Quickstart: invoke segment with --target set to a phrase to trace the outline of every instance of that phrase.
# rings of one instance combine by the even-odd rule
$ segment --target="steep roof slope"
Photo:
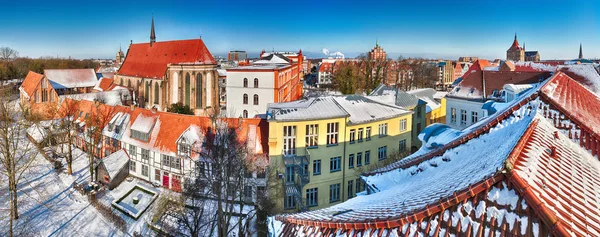
[[[27,96],[31,97],[35,91],[35,90],[42,80],[44,76],[40,74],[36,73],[32,71],[29,71],[27,75],[19,89],[27,94]]]
[[[451,198],[455,193],[463,191],[480,182],[493,177],[501,170],[506,159],[528,127],[535,115],[528,113],[526,106],[517,111],[499,125],[489,129],[489,133],[480,136],[452,149],[447,150],[439,155],[411,166],[408,166],[364,178],[365,182],[377,192],[364,196],[358,196],[343,203],[328,208],[286,216],[282,218],[291,223],[301,223],[306,220],[320,226],[334,225],[340,223],[373,223],[380,222],[389,223],[389,221],[407,218],[413,213],[447,198]],[[398,220],[397,225],[402,223]]]
[[[600,236],[600,161],[582,148],[574,143],[565,135],[561,133],[548,121],[542,118],[529,138],[520,142],[525,145],[517,157],[512,172],[512,181],[527,201],[538,212],[546,215],[539,215],[549,224],[555,225],[553,229],[562,235],[587,236]]]
[[[189,64],[216,64],[216,62],[202,40],[200,39],[191,39],[189,40],[182,40],[158,42],[153,43],[151,47],[150,43],[131,44],[125,60],[122,65],[117,74],[122,75],[147,78],[163,79],[169,64],[191,63]]]
[[[557,72],[547,84],[542,87],[540,91],[543,97],[559,109],[563,113],[568,115],[570,119],[575,120],[575,122],[581,126],[586,126],[596,134],[600,134],[600,98],[585,87],[573,79],[563,72]]]

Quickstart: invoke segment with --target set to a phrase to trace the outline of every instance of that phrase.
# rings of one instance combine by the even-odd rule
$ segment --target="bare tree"
[[[18,103],[9,101],[7,97],[0,96],[0,175],[5,176],[8,182],[10,201],[10,221],[9,236],[14,236],[13,229],[14,221],[19,218],[18,209],[18,197],[17,193],[18,185],[24,172],[29,168],[30,164],[34,161],[37,154],[37,149],[32,143],[27,140],[26,133],[27,128],[31,126],[30,122],[26,120],[26,113],[23,113],[23,108],[18,106]]]
[[[186,180],[181,197],[168,203],[163,202],[161,208],[162,213],[156,213],[162,218],[157,218],[165,227],[169,223],[178,223],[176,227],[172,226],[168,230],[183,236],[218,236],[223,237],[232,235],[245,236],[255,233],[251,226],[251,220],[255,219],[257,214],[256,209],[249,211],[245,211],[252,201],[251,196],[264,197],[265,193],[259,192],[252,188],[257,185],[255,174],[264,174],[266,170],[266,156],[254,156],[252,151],[248,147],[245,139],[241,139],[238,135],[241,124],[236,123],[242,120],[221,118],[214,114],[211,118],[212,125],[204,130],[199,135],[203,141],[189,146],[189,150],[195,164],[195,167]]]
[[[7,61],[15,59],[17,56],[18,58],[18,52],[15,50],[11,48],[7,47],[0,47],[0,59],[4,61]]]
[[[103,139],[102,134],[103,129],[106,127],[115,113],[115,107],[102,104],[95,102],[90,109],[88,113],[84,115],[83,121],[85,121],[85,130],[83,131],[83,135],[86,151],[89,158],[89,162],[90,182],[94,181],[95,174],[94,170],[95,162],[95,158],[100,158],[101,154],[101,147]]]
[[[67,148],[68,149],[66,157],[67,166],[68,174],[72,176],[72,168],[73,156],[72,145],[74,141],[74,135],[76,131],[76,127],[75,118],[79,109],[79,102],[75,100],[67,98],[62,104],[58,109],[58,114],[60,118],[60,125],[59,129],[65,133]]]

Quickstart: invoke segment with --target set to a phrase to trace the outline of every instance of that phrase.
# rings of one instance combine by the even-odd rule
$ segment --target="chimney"
[[[130,110],[133,111],[135,110],[135,105],[133,104],[130,105]]]

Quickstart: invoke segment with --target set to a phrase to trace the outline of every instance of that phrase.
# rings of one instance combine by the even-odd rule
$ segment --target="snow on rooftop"
[[[273,114],[271,119],[278,121],[288,121],[307,120],[333,118],[348,117],[351,124],[357,124],[396,117],[410,112],[394,105],[389,105],[377,102],[364,96],[356,95],[350,95],[346,96],[330,96],[306,99],[290,102],[268,104],[268,111]]]
[[[292,121],[334,118],[346,117],[350,115],[334,101],[334,97],[328,96],[326,97],[321,97],[305,99],[290,102],[280,103],[274,103],[268,104],[268,111],[273,114],[272,119],[278,121]]]
[[[149,133],[152,129],[157,121],[157,117],[155,116],[146,116],[143,114],[139,114],[132,125],[131,126],[131,130],[133,130],[144,133]]]
[[[592,64],[578,64],[574,65],[566,65],[561,67],[560,69],[569,71],[585,79],[587,83],[581,83],[589,89],[598,95],[600,95],[600,74],[596,70]]]
[[[529,112],[526,105],[514,112],[513,116],[494,127],[490,129],[490,132],[447,151],[442,155],[405,169],[398,169],[372,176],[364,177],[366,183],[378,191],[370,195],[358,196],[338,205],[315,211],[295,214],[296,219],[313,219],[334,220],[338,222],[348,222],[364,220],[385,219],[400,216],[422,208],[441,199],[452,196],[454,192],[465,189],[472,185],[496,174],[503,166],[505,160],[536,115]],[[386,210],[386,212],[376,211],[374,210]]]
[[[350,96],[337,97],[333,97],[338,104],[350,115],[349,120],[351,124],[359,124],[379,120],[387,119],[397,117],[402,115],[412,113],[410,112],[392,104],[393,105],[379,103],[369,99],[363,96],[355,95],[348,95]]]
[[[116,177],[117,173],[125,167],[129,160],[129,157],[124,149],[122,149],[106,157],[101,160],[110,176],[111,179],[115,177]]]
[[[192,124],[194,125],[190,125],[190,127],[183,132],[181,136],[183,138],[186,140],[187,144],[192,144],[194,143],[203,141],[204,139],[202,138],[203,134],[202,130],[199,126]]]
[[[533,69],[537,71],[547,71],[551,72],[556,70],[557,68],[557,66],[555,66],[548,64],[533,62],[528,61],[526,62],[520,61],[518,62],[513,62],[516,68],[517,67],[528,67]]]
[[[98,80],[94,69],[44,69],[44,74],[50,81],[54,89],[78,88],[81,87],[93,87],[97,84]]]
[[[130,96],[129,90],[125,89],[121,89],[119,90],[103,91],[91,93],[77,94],[71,94],[58,96],[63,100],[68,98],[76,100],[98,101],[102,103],[110,106],[119,105],[123,105],[123,101],[129,100]]]

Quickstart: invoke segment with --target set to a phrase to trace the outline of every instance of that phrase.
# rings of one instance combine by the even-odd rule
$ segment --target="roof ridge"
[[[498,115],[496,118],[485,124],[481,124],[478,128],[460,136],[443,146],[419,156],[415,157],[409,161],[406,162],[402,159],[385,167],[373,171],[362,173],[361,176],[371,176],[387,172],[401,168],[407,168],[421,163],[432,158],[443,155],[445,151],[452,149],[461,145],[476,137],[488,132],[492,128],[502,121],[506,119],[517,110],[538,96],[538,91],[530,96],[524,99],[510,107],[507,108],[503,113]]]

